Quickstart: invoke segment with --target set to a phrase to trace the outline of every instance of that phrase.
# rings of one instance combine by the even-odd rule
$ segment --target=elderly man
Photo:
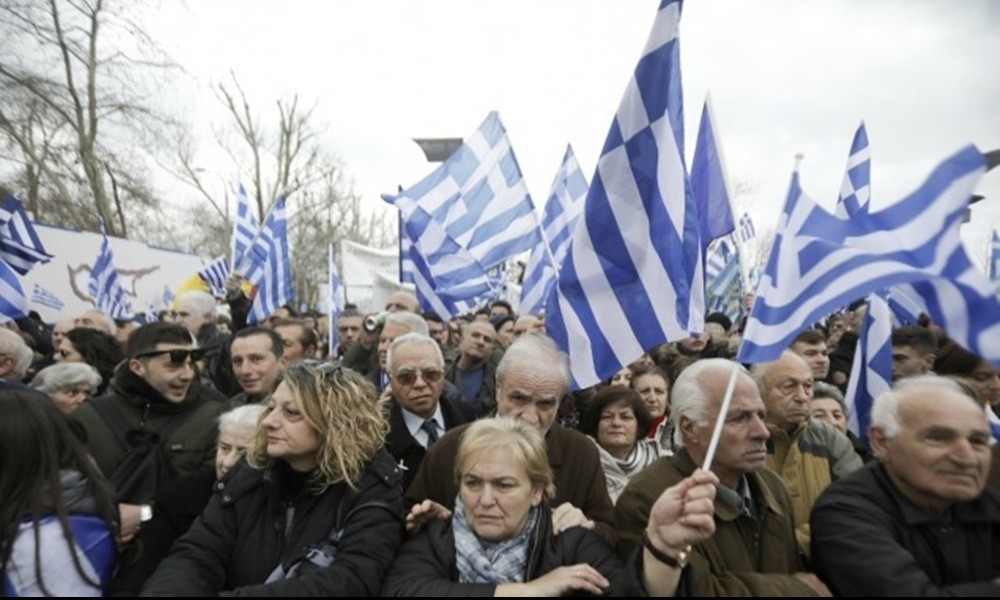
[[[647,543],[642,537],[651,507],[664,490],[689,476],[704,462],[728,381],[734,369],[738,370],[733,396],[725,418],[715,457],[709,469],[718,476],[720,483],[714,503],[716,531],[712,537],[693,546],[689,558],[697,595],[784,596],[828,594],[826,587],[813,574],[803,572],[795,538],[791,499],[780,479],[766,467],[768,431],[765,421],[766,410],[757,386],[743,368],[726,359],[703,359],[686,368],[678,377],[673,387],[670,419],[674,429],[674,442],[678,449],[674,456],[661,458],[632,478],[616,504],[616,519],[621,540],[619,550],[628,557],[636,546]]]
[[[490,413],[496,407],[496,373],[495,364],[491,361],[497,336],[496,331],[490,322],[474,321],[465,327],[459,348],[460,352],[455,362],[451,364],[446,372],[446,376],[461,392],[463,396],[469,403],[477,417]]]
[[[812,515],[813,562],[819,574],[836,594],[846,596],[1000,596],[1000,492],[985,486],[991,462],[990,433],[983,409],[952,381],[932,375],[906,379],[874,401],[868,437],[879,460],[831,485],[817,502]]]
[[[389,406],[389,432],[386,439],[387,449],[404,469],[404,490],[411,483],[429,447],[448,430],[473,420],[472,411],[463,401],[457,390],[451,386],[445,387],[443,356],[436,340],[419,333],[406,333],[394,340],[388,350],[386,363],[390,378],[391,402]]]
[[[216,389],[228,397],[238,393],[240,389],[232,370],[230,351],[231,336],[219,330],[215,321],[216,299],[208,293],[200,290],[191,290],[179,294],[176,299],[174,312],[176,323],[184,327],[196,338],[199,347],[205,351],[204,370]]]
[[[282,367],[286,367],[300,360],[307,359],[315,359],[319,342],[316,331],[306,325],[305,321],[300,319],[277,319],[272,323],[272,329],[282,338],[283,349],[281,360]]]
[[[753,372],[767,411],[767,421],[771,436],[768,448],[767,466],[778,474],[784,480],[793,502],[797,536],[801,551],[809,553],[809,515],[813,505],[820,494],[831,482],[861,467],[862,462],[849,439],[832,425],[824,421],[810,418],[810,401],[812,397],[813,373],[806,361],[796,354],[786,350],[776,361],[756,365]]]
[[[117,326],[113,318],[101,311],[96,309],[91,309],[86,311],[74,320],[75,327],[81,327],[93,329],[115,336],[117,330]]]
[[[389,373],[387,367],[388,350],[393,341],[398,337],[413,332],[428,336],[428,331],[426,323],[420,315],[409,312],[396,312],[387,315],[379,335],[377,349],[378,366],[374,370],[367,372],[366,377],[381,391],[387,391],[389,384]]]
[[[614,509],[607,492],[605,479],[596,447],[592,441],[578,432],[562,427],[554,422],[560,401],[569,386],[568,360],[548,337],[534,335],[521,337],[507,351],[496,370],[497,402],[497,415],[513,417],[537,427],[545,436],[548,459],[553,471],[556,494],[553,504],[553,525],[557,533],[575,525],[590,527],[612,544],[618,539],[613,527]],[[455,454],[465,425],[448,432],[429,450],[406,494],[407,501],[416,503],[407,518],[407,527],[411,532],[417,530],[427,518],[449,516],[458,490],[455,474]]]
[[[233,408],[247,404],[260,403],[273,388],[281,371],[281,357],[284,351],[283,340],[274,330],[263,327],[253,327],[240,330],[233,337],[230,350],[233,372],[242,391],[229,399],[229,407]]]
[[[31,366],[34,354],[31,349],[19,334],[9,329],[0,328],[0,389],[19,387],[23,386],[22,382]]]

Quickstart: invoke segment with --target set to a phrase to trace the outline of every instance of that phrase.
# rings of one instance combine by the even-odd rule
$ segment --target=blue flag
[[[8,266],[23,276],[38,263],[47,263],[52,257],[45,249],[31,221],[19,200],[12,194],[7,192],[0,203],[0,259],[6,262]]]
[[[121,284],[112,249],[102,221],[101,225],[102,235],[102,241],[98,255],[91,269],[88,285],[88,291],[96,308],[116,319],[126,319],[131,317],[131,307],[130,302]]]
[[[867,209],[871,194],[870,189],[870,173],[871,169],[870,148],[865,126],[862,121],[855,134],[848,159],[845,175],[840,192],[835,213],[838,217],[847,218]]]
[[[848,428],[861,439],[867,441],[867,433],[870,422],[870,414],[875,398],[892,388],[892,327],[888,304],[877,294],[871,294],[868,299],[867,310],[859,336],[845,401],[848,413]]]
[[[699,210],[702,244],[706,248],[711,241],[731,233],[735,228],[725,166],[710,100],[706,98],[703,108],[694,154],[690,171],[690,186]]]
[[[246,253],[253,263],[259,266],[255,273],[255,277],[249,279],[259,288],[247,321],[252,324],[263,322],[269,315],[292,299],[292,287],[290,271],[290,258],[287,240],[287,224],[285,206],[286,202],[284,197],[279,197],[275,203],[253,245]]]

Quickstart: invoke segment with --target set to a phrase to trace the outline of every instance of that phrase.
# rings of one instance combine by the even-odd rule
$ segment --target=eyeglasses
[[[393,375],[393,378],[402,385],[407,386],[413,385],[416,381],[419,375],[425,383],[432,384],[441,380],[444,374],[442,370],[438,369],[428,368],[420,371],[402,370]]]
[[[146,358],[168,354],[171,362],[175,364],[185,364],[190,356],[191,362],[198,362],[205,356],[205,350],[200,348],[194,349],[177,349],[153,351],[138,354],[133,358]]]
[[[310,371],[317,371],[324,376],[340,374],[344,368],[339,362],[336,363],[313,359],[303,359],[293,364],[292,368],[300,367]]]

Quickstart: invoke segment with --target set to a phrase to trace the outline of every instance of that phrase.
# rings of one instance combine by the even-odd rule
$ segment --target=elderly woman
[[[102,378],[95,368],[85,363],[67,363],[53,364],[39,371],[31,382],[32,387],[50,396],[64,413],[69,414],[84,402],[88,400],[102,384]]]
[[[581,422],[580,431],[590,436],[596,442],[606,479],[608,492],[612,502],[616,502],[631,477],[662,455],[661,449],[657,441],[648,438],[646,434],[650,420],[644,401],[635,390],[619,386],[608,386],[595,393]]]
[[[403,534],[401,485],[402,473],[382,446],[388,422],[379,407],[377,391],[362,376],[336,365],[301,360],[285,370],[283,380],[269,397],[246,462],[239,462],[216,486],[214,496],[189,532],[180,538],[144,588],[145,594],[210,596],[225,591],[238,595],[313,596],[367,596],[377,594]]]
[[[94,397],[103,394],[113,376],[116,366],[125,359],[121,348],[114,337],[106,333],[94,329],[79,327],[69,331],[59,344],[54,357],[57,363],[85,363],[95,368],[102,377],[102,382],[93,393]]]
[[[112,490],[92,460],[70,421],[48,397],[36,390],[0,390],[0,544],[0,576],[5,596],[100,596],[113,571],[117,555],[114,539],[118,525]]]
[[[535,427],[504,417],[479,420],[465,430],[456,457],[456,475],[460,488],[453,515],[448,519],[434,520],[404,544],[394,562],[382,591],[383,595],[410,596],[557,596],[572,593],[600,593],[672,595],[680,583],[680,569],[661,562],[648,550],[643,550],[640,567],[627,569],[613,551],[597,534],[578,526],[553,534],[548,499],[552,497],[552,476],[541,435]],[[713,532],[712,504],[715,476],[701,472],[664,493],[653,507],[647,532],[651,545],[662,553],[664,547],[678,548],[709,536]]]

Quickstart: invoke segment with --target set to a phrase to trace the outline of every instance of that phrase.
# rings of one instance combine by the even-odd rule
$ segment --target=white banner
[[[399,260],[398,249],[380,249],[344,240],[340,247],[341,269],[340,274],[347,302],[356,304],[361,311],[377,310],[384,306],[385,300],[391,292],[386,295],[385,290],[391,288],[393,292],[399,289]]]

